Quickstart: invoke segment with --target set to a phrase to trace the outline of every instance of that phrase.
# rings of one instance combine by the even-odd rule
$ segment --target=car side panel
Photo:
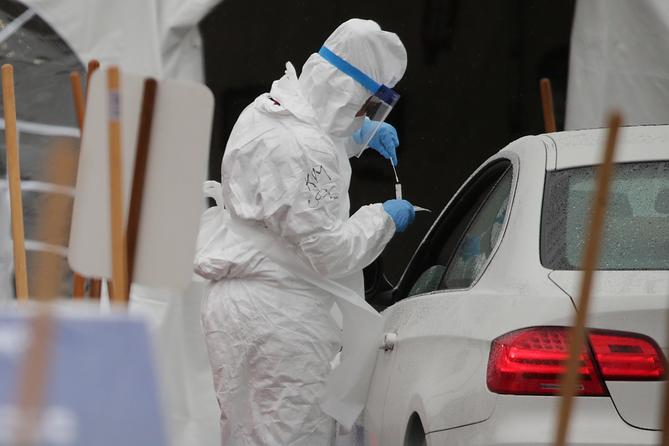
[[[408,420],[412,413],[418,412],[426,432],[453,428],[486,420],[494,412],[496,395],[487,391],[486,372],[491,341],[502,334],[525,326],[538,325],[567,325],[573,316],[573,307],[568,297],[558,291],[552,293],[549,288],[540,299],[533,292],[528,295],[499,294],[493,290],[442,292],[407,299],[388,310],[386,331],[398,333],[395,350],[385,353],[393,358],[388,364],[391,369],[379,444],[392,446],[402,444]]]
[[[553,446],[555,439],[555,428],[559,406],[559,397],[550,397],[499,395],[497,399],[496,407],[492,416],[484,422],[453,429],[434,432],[427,435],[427,446],[475,446],[514,445],[521,446],[538,445]],[[572,446],[597,445],[619,446],[644,445],[653,445],[660,444],[659,432],[637,429],[627,424],[617,415],[615,407],[609,397],[584,397],[575,399],[567,443]]]
[[[390,373],[392,369],[392,361],[393,357],[390,353],[379,348],[375,367],[368,395],[368,399],[363,417],[366,430],[373,436],[371,438],[376,439],[378,434],[381,430],[383,419],[385,401],[390,378]],[[371,445],[377,440],[370,440]]]

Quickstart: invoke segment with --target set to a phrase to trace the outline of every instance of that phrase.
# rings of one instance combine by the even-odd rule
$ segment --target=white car
[[[372,303],[383,308],[385,347],[379,350],[364,418],[367,441],[369,445],[553,445],[559,400],[556,394],[567,346],[567,327],[573,323],[581,276],[581,260],[596,169],[603,155],[604,130],[586,130],[525,137],[515,141],[485,162],[455,194],[418,248],[396,288],[371,298]],[[571,420],[569,444],[628,445],[658,444],[665,371],[669,280],[669,126],[621,128],[601,259],[588,320],[590,346],[583,355],[581,387]]]

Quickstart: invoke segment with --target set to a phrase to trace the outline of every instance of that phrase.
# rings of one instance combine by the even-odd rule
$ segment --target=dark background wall
[[[552,1],[548,0],[336,0],[331,1],[297,0],[226,0],[201,23],[204,40],[207,83],[216,95],[217,104],[210,162],[210,178],[220,180],[220,162],[228,135],[239,113],[258,95],[269,90],[272,81],[283,76],[285,61],[291,61],[298,69],[340,23],[353,17],[374,19],[385,29],[397,33],[407,48],[409,59],[406,74],[397,87],[403,98],[388,119],[398,130],[400,139],[398,170],[405,197],[414,203],[434,210],[434,214],[420,214],[408,231],[395,237],[383,255],[386,270],[391,280],[397,279],[436,215],[462,183],[481,162],[518,137],[543,132],[538,83],[541,77],[550,77],[553,82],[558,128],[562,128],[568,58],[568,50],[574,4],[573,0]],[[372,151],[366,151],[361,158],[352,160],[353,175],[350,193],[353,212],[361,205],[394,198],[394,178],[389,163]]]

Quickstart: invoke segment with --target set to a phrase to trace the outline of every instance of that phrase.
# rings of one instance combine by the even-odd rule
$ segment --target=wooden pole
[[[544,122],[545,132],[550,133],[556,132],[557,130],[554,112],[554,108],[551,84],[549,78],[542,78],[540,82],[540,88]]]
[[[86,89],[86,96],[87,98],[90,86],[90,80],[93,73],[98,69],[99,69],[100,65],[99,61],[95,59],[93,59],[89,61],[87,68]]]
[[[18,300],[27,300],[29,295],[28,288],[26,254],[25,250],[23,212],[21,186],[18,138],[16,123],[16,108],[14,86],[13,66],[5,63],[2,67],[2,82],[5,128],[5,135],[7,158],[7,172],[9,185],[11,214],[11,226],[12,234],[16,292]]]
[[[58,193],[44,194],[38,210],[36,229],[36,240],[56,245],[64,245],[67,241],[69,229],[69,222],[72,211],[73,200],[70,196]],[[61,258],[55,254],[38,250],[33,256],[33,271],[31,287],[31,297],[37,300],[50,300],[62,296],[61,288],[64,272],[64,264]],[[77,149],[74,143],[65,139],[55,141],[46,153],[46,181],[51,184],[73,184],[76,177],[77,159]]]
[[[125,226],[123,199],[122,145],[120,116],[121,112],[120,81],[121,83],[119,67],[110,67],[107,71],[107,80],[109,107],[108,127],[109,137],[109,170],[111,234],[112,260],[112,302],[127,302],[127,268]]]
[[[145,80],[143,88],[143,93],[136,151],[128,219],[127,234],[128,282],[129,288],[133,282],[136,251],[139,227],[148,159],[157,86],[157,80],[149,78]],[[129,290],[128,288],[127,295],[129,295]]]
[[[579,379],[580,356],[585,349],[586,337],[586,332],[585,328],[591,299],[591,292],[595,269],[598,267],[600,249],[606,214],[611,179],[613,172],[613,162],[619,128],[621,124],[621,117],[619,113],[613,113],[609,121],[609,127],[602,165],[598,168],[596,189],[592,205],[592,216],[588,230],[583,261],[583,273],[578,304],[574,324],[570,331],[569,356],[566,365],[566,371],[561,383],[561,402],[555,442],[555,446],[565,446],[568,432],[574,397]]]
[[[84,98],[80,75],[74,70],[70,75],[70,80],[74,103],[76,116],[80,132],[80,138],[83,137],[84,103]],[[75,271],[73,273],[73,290],[72,294],[74,299],[82,299],[85,294],[86,279]]]
[[[39,307],[37,315],[28,320],[29,326],[30,340],[22,361],[19,378],[17,399],[16,403],[19,416],[14,435],[14,446],[32,446],[37,444],[40,430],[35,427],[41,424],[42,409],[46,392],[47,371],[50,357],[51,343],[54,333],[55,323],[48,309]]]
[[[95,278],[91,280],[89,292],[89,297],[96,299],[99,299],[101,295],[101,287],[102,283],[100,279]]]
[[[90,86],[90,80],[92,75],[100,66],[99,60],[93,59],[89,61],[87,69],[86,88],[86,97],[88,97],[88,93]],[[94,299],[99,299],[101,295],[101,279],[97,278],[93,278],[90,285],[89,296]]]
[[[54,321],[49,307],[41,304],[35,317],[31,318],[29,322],[31,335],[26,353],[22,360],[18,384],[17,405],[19,416],[15,438],[16,444],[21,446],[37,444],[36,433],[40,431],[34,427],[39,426],[46,393],[47,381],[54,329]],[[66,221],[71,213],[72,200],[66,196],[51,193],[40,210],[38,224],[38,240],[65,240],[67,233]],[[58,297],[63,272],[62,261],[51,253],[39,253],[42,258],[39,280],[35,282],[34,293],[35,298],[49,302]],[[47,178],[53,184],[70,184],[76,175],[77,156],[72,146],[60,144],[50,151]]]
[[[83,131],[84,118],[85,110],[85,102],[83,90],[81,83],[81,78],[78,72],[74,71],[70,75],[70,79],[71,85],[76,116],[79,129]]]

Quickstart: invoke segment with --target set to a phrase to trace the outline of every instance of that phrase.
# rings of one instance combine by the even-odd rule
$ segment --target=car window
[[[461,238],[453,256],[446,269],[441,288],[467,288],[478,278],[489,258],[499,238],[507,213],[512,181],[512,173],[510,168],[495,186]]]
[[[463,279],[466,275],[462,264],[457,264],[456,259],[463,260],[463,255],[471,253],[472,243],[464,243],[466,235],[468,242],[478,230],[484,237],[478,247],[489,245],[484,256],[489,257],[498,237],[502,225],[493,221],[500,218],[504,221],[512,179],[512,168],[511,161],[507,159],[499,159],[492,162],[473,177],[449,204],[417,250],[396,290],[396,299],[434,291],[445,288],[457,288],[468,287],[475,279],[481,268],[469,270],[469,282],[456,284],[456,277]],[[492,220],[489,230],[485,235],[484,222]],[[449,279],[446,283],[444,277]]]
[[[598,270],[669,270],[668,242],[669,226],[669,161],[617,164],[611,185]],[[597,169],[591,166],[556,171],[547,173],[541,229],[541,261],[545,267],[558,270],[577,270],[581,267],[591,209],[591,201],[595,190]]]

